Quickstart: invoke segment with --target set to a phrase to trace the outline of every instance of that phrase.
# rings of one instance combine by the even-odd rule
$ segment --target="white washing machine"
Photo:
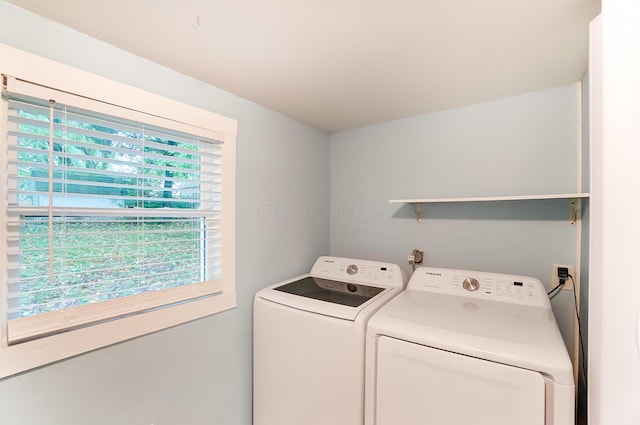
[[[310,273],[273,285],[258,292],[254,300],[254,350],[253,425],[362,425],[364,413],[365,334],[367,321],[375,311],[401,291],[406,283],[406,277],[400,268],[394,264],[336,257],[320,257],[315,263]]]
[[[369,321],[367,335],[365,425],[574,425],[574,386],[572,365],[552,311],[546,291],[539,280],[527,277],[479,272],[421,267],[413,273],[406,290],[382,307]]]

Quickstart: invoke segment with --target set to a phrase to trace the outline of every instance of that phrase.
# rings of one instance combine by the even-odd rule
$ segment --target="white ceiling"
[[[587,64],[588,23],[600,11],[600,0],[108,0],[8,0],[19,6],[121,48],[329,132],[341,131],[403,117],[432,112],[580,81]]]

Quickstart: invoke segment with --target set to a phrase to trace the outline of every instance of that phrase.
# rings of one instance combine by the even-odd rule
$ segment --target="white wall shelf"
[[[458,198],[422,198],[400,199],[389,200],[389,203],[400,203],[413,205],[417,221],[420,222],[422,218],[422,204],[431,203],[459,203],[482,202],[513,201],[548,200],[553,199],[567,199],[569,202],[569,219],[573,225],[575,223],[581,207],[581,199],[590,197],[590,193],[566,193],[564,194],[521,195],[509,196],[466,197]]]

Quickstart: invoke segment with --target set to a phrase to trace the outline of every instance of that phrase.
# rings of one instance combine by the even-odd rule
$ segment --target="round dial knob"
[[[353,264],[352,264],[348,266],[346,271],[349,275],[353,275],[357,273],[358,272],[358,268],[357,265]]]
[[[477,291],[479,288],[479,283],[477,279],[473,278],[466,278],[463,282],[463,288],[467,290],[468,291]]]

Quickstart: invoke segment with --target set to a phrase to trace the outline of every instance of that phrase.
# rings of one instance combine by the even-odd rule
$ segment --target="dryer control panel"
[[[549,308],[550,304],[545,288],[538,279],[530,277],[473,271],[425,267],[421,267],[415,270],[409,281],[407,289],[416,290],[481,299]]]
[[[313,276],[331,280],[372,285],[382,285],[386,287],[403,287],[406,283],[407,279],[404,273],[397,264],[363,260],[338,257],[334,257],[322,256],[316,261],[310,273]]]

